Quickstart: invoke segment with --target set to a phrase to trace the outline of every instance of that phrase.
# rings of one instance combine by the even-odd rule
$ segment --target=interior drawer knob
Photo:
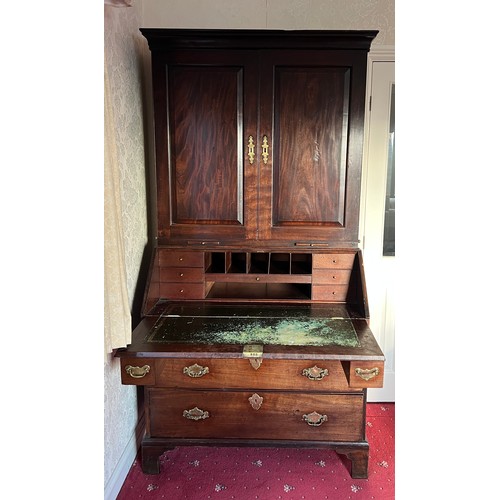
[[[307,414],[303,415],[303,419],[308,425],[313,426],[319,426],[323,424],[324,422],[328,421],[328,419],[327,415],[322,415],[315,411],[314,412]]]
[[[209,418],[209,412],[207,411],[202,410],[197,407],[196,407],[189,410],[184,410],[183,413],[183,417],[188,419],[191,420],[196,420],[194,421],[203,420]]]
[[[380,368],[377,367],[370,369],[355,368],[355,374],[359,377],[366,381],[367,381],[375,377],[379,374],[379,369]]]
[[[321,380],[325,377],[329,375],[329,372],[327,368],[323,369],[315,365],[315,366],[309,368],[303,369],[302,374],[304,376],[311,380]]]
[[[198,378],[203,376],[209,373],[209,369],[208,367],[204,367],[197,364],[193,364],[192,366],[186,367],[183,368],[183,373],[193,378]]]
[[[133,378],[142,378],[147,375],[150,371],[150,369],[151,369],[149,365],[145,365],[141,367],[137,366],[126,365],[125,369],[126,373]]]

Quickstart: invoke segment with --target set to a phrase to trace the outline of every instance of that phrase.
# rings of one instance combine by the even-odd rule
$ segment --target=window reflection
[[[385,211],[384,228],[383,251],[383,256],[395,256],[395,108],[395,86],[393,83],[391,91],[391,100],[390,121],[388,147],[388,157],[387,180],[386,188]]]

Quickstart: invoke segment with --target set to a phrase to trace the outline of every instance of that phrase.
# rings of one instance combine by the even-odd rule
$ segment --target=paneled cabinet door
[[[243,50],[204,50],[200,51],[178,50],[153,53],[153,74],[155,118],[158,235],[160,242],[180,240],[206,241],[255,239],[256,235],[256,218],[255,201],[256,197],[257,163],[250,144],[256,139],[258,80],[258,61],[254,53]]]
[[[268,161],[260,164],[259,235],[262,239],[288,241],[293,244],[312,242],[358,243],[359,197],[362,153],[366,66],[366,53],[361,51],[295,50],[291,51],[268,51],[262,56],[260,106],[261,136],[267,135],[270,152]]]
[[[153,61],[157,170],[158,235],[161,243],[174,242],[239,243],[251,240],[263,240],[272,244],[293,246],[314,243],[357,246],[366,67],[366,52],[341,50],[204,50],[165,51],[154,55]]]

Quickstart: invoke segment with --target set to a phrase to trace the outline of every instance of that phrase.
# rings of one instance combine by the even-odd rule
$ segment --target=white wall
[[[376,29],[381,31],[374,41],[374,45],[395,45],[395,30],[394,26],[395,0],[218,0],[154,0],[148,0],[144,4],[144,27],[194,28],[273,29]]]

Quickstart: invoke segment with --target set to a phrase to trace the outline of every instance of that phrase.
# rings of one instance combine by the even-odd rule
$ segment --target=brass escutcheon
[[[209,368],[207,367],[203,367],[195,363],[195,364],[192,365],[188,367],[184,367],[183,369],[183,373],[193,378],[198,378],[203,376],[209,373]]]
[[[263,397],[259,396],[259,395],[255,393],[250,397],[248,399],[250,403],[250,404],[254,410],[258,410],[261,408],[263,401]]]
[[[316,380],[314,381],[322,380],[324,377],[329,375],[329,373],[328,369],[322,369],[315,365],[315,366],[309,368],[303,369],[302,374],[304,376],[311,380]]]
[[[183,417],[188,419],[197,421],[209,418],[209,412],[207,411],[202,410],[197,407],[194,408],[189,410],[184,410],[183,413]]]
[[[248,155],[249,163],[252,164],[254,163],[255,153],[255,147],[254,140],[252,135],[250,135],[248,139]]]
[[[373,378],[379,374],[379,368],[377,367],[373,367],[375,368],[369,369],[355,368],[355,374],[364,380],[367,381]]]
[[[126,373],[133,378],[142,378],[147,375],[150,371],[150,367],[149,365],[145,365],[141,367],[128,365],[125,368]]]
[[[321,425],[328,420],[328,419],[327,415],[322,415],[314,411],[314,412],[307,414],[303,415],[303,420],[305,420],[308,425],[313,426],[319,426]]]
[[[262,155],[263,163],[266,164],[268,163],[269,153],[269,148],[268,139],[266,135],[263,136],[262,145]]]

